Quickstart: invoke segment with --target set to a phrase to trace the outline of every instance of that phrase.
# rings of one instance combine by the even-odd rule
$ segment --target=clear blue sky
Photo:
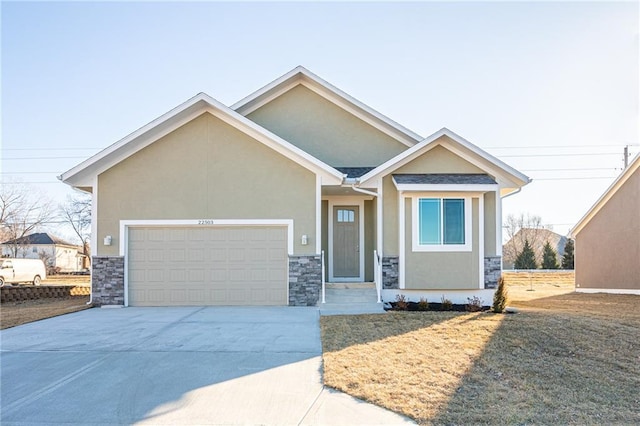
[[[537,2],[442,3],[432,2],[392,3],[224,3],[102,2],[34,3],[2,2],[2,180],[32,182],[55,199],[63,200],[71,191],[55,177],[201,91],[207,93],[228,106],[300,64],[363,102],[425,137],[445,126],[535,179],[520,194],[504,200],[504,214],[526,212],[539,215],[562,234],[575,224],[621,171],[623,146],[629,144],[632,155],[640,152],[638,110],[639,17],[638,2],[541,3]]]

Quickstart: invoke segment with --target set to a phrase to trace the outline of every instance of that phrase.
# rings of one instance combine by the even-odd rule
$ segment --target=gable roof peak
[[[335,169],[226,106],[211,96],[203,92],[199,92],[191,98],[164,114],[59,176],[59,180],[74,187],[93,187],[95,177],[99,174],[125,159],[174,130],[206,112],[210,113],[267,146],[297,162],[304,167],[316,173],[321,173],[331,180],[342,180],[342,174]]]
[[[577,235],[591,220],[602,208],[634,174],[640,170],[640,153],[631,160],[626,168],[615,178],[613,182],[578,222],[570,231],[570,234],[574,239]]]
[[[488,153],[454,132],[444,127],[423,139],[417,144],[377,167],[360,178],[360,184],[365,184],[375,178],[389,174],[398,168],[437,146],[442,146],[452,151],[491,175],[500,174],[503,178],[504,186],[507,190],[503,195],[517,191],[523,186],[531,182],[530,178]],[[442,141],[441,136],[448,136],[452,142]],[[481,159],[488,164],[482,165],[476,159]]]
[[[302,85],[377,129],[410,148],[424,138],[382,114],[331,84],[303,66],[299,65],[290,71],[235,103],[230,108],[244,116],[248,115],[297,86]]]

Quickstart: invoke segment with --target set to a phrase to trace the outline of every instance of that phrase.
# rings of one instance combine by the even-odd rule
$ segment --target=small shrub
[[[397,296],[396,294],[396,299],[395,310],[404,311],[408,310],[408,301],[405,296],[406,295],[399,294]]]
[[[493,303],[493,312],[500,313],[504,312],[507,302],[507,292],[506,287],[504,283],[504,278],[501,276],[498,281],[498,286],[494,294]]]
[[[467,298],[468,304],[467,302],[466,307],[465,306],[467,312],[478,312],[482,310],[483,304],[483,300],[477,296],[473,296],[472,298]]]
[[[441,299],[441,310],[444,311],[449,311],[453,309],[453,305],[452,301],[448,299],[443,295]]]
[[[419,300],[418,304],[417,302],[417,309],[420,311],[428,311],[429,309],[429,304],[426,298],[422,297]]]

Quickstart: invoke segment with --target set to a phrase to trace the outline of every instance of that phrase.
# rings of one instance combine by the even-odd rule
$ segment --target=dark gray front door
[[[333,214],[333,274],[334,278],[358,278],[360,274],[360,258],[359,235],[359,206],[335,206]]]

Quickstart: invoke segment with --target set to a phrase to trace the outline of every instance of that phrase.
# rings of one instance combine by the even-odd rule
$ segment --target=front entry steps
[[[325,297],[326,303],[319,303],[320,315],[340,315],[371,314],[384,313],[383,304],[377,302],[377,293],[374,283],[325,283]]]

